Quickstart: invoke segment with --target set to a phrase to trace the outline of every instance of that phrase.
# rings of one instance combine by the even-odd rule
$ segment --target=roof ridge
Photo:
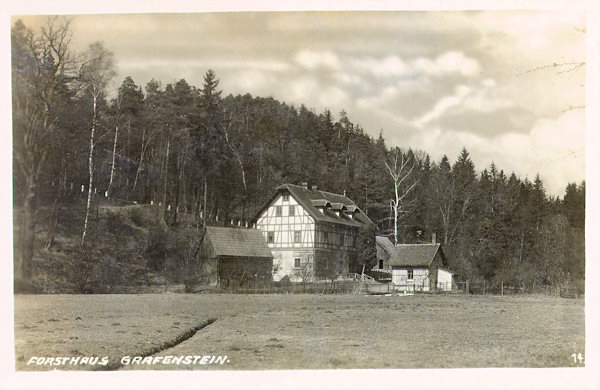
[[[305,188],[304,186],[290,183],[286,183],[281,186],[292,186],[311,191],[314,191],[332,195],[341,196],[346,198],[352,202],[354,205],[354,202],[349,198],[345,195],[331,192],[330,191],[326,191],[321,189],[313,190],[311,188],[307,187]]]
[[[399,244],[394,245],[396,246],[433,246],[440,245],[440,243],[403,243]]]

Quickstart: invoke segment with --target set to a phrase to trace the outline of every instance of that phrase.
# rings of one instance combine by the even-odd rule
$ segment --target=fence
[[[353,279],[321,281],[317,282],[297,283],[261,282],[249,283],[242,286],[238,286],[215,288],[203,288],[195,291],[236,293],[241,294],[372,294],[404,293],[415,294],[437,293],[450,294],[491,295],[504,295],[535,294],[576,298],[583,296],[583,292],[569,287],[559,287],[536,284],[528,286],[524,285],[513,285],[502,282],[475,281],[439,283],[436,289],[430,289],[419,283],[409,283],[398,285],[390,283],[370,283],[364,280],[355,278]]]
[[[504,281],[497,281],[491,282],[483,280],[484,281],[474,281],[456,282],[458,292],[474,295],[506,295],[529,294],[536,294],[552,296],[572,297],[576,298],[584,295],[584,290],[567,285],[559,286],[553,286],[542,284],[538,284],[534,283],[529,285],[524,283],[516,284],[505,283]]]
[[[217,290],[220,292],[225,292],[243,294],[351,294],[359,292],[364,285],[361,281],[353,280],[335,280],[329,281],[310,283],[282,283],[272,282],[258,283],[237,287],[224,288]]]

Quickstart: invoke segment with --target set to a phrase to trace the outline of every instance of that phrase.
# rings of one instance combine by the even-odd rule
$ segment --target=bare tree
[[[112,183],[113,185],[115,167],[117,146],[121,113],[121,98],[120,93],[117,97],[115,104],[115,133],[113,143],[112,157],[110,175],[109,182],[107,190],[107,196],[110,197],[111,195]]]
[[[13,153],[16,168],[22,176],[24,187],[20,235],[20,247],[18,251],[17,275],[25,280],[31,279],[36,219],[35,219],[39,180],[40,175],[46,162],[50,146],[47,139],[56,132],[61,102],[59,98],[61,91],[74,80],[76,63],[71,51],[71,33],[68,20],[62,20],[56,17],[49,17],[39,32],[34,32],[19,21],[13,26],[12,35],[13,142]]]
[[[390,200],[391,208],[393,212],[394,232],[394,244],[398,245],[398,224],[401,218],[410,212],[410,205],[414,202],[406,200],[407,196],[414,188],[419,180],[415,180],[412,184],[409,184],[414,167],[414,164],[406,158],[400,149],[397,147],[393,150],[392,154],[385,163],[386,168],[394,183],[394,199]]]
[[[90,208],[93,194],[94,166],[94,149],[96,144],[95,135],[98,123],[98,106],[99,100],[102,96],[109,81],[114,75],[112,53],[106,50],[101,43],[93,43],[89,48],[87,55],[88,59],[83,64],[80,71],[80,79],[82,82],[85,93],[91,96],[92,112],[89,147],[88,166],[89,179],[88,186],[88,191],[84,224],[81,241],[81,247],[85,245],[88,228]]]
[[[312,282],[315,275],[313,267],[311,263],[307,261],[302,263],[300,267],[294,269],[292,274],[296,279],[301,281],[305,290],[305,288],[307,283]]]

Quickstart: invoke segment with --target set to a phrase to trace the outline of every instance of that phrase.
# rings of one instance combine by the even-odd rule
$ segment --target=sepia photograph
[[[108,377],[117,371],[147,380],[157,372],[178,375],[265,375],[321,378],[311,387],[349,387],[355,375],[385,378],[377,387],[441,388],[443,382],[418,377],[466,374],[485,368],[495,380],[521,368],[552,388],[552,374],[575,378],[576,388],[593,388],[589,380],[590,292],[586,285],[590,220],[586,216],[586,180],[595,167],[586,166],[590,145],[590,47],[598,48],[598,40],[588,38],[589,12],[584,7],[483,9],[281,9],[137,10],[133,12],[11,12],[7,17],[7,138],[7,215],[9,291],[12,342],[8,369],[18,376],[34,372],[40,385],[48,375],[76,376],[88,371]],[[538,388],[539,383],[523,375],[507,388]],[[448,382],[448,388],[486,388],[480,370],[477,386]]]

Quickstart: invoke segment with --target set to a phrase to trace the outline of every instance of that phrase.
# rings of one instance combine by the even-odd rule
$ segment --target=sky
[[[508,175],[513,172],[532,181],[539,172],[548,194],[562,196],[567,183],[585,180],[585,86],[586,66],[573,65],[586,62],[586,15],[581,10],[510,11],[502,10],[480,11],[222,12],[154,14],[71,15],[75,49],[84,50],[91,42],[100,41],[114,54],[118,74],[113,80],[113,91],[127,75],[142,87],[153,77],[165,85],[183,78],[191,85],[201,87],[203,76],[209,68],[215,71],[224,95],[249,93],[253,96],[271,97],[296,106],[303,104],[318,113],[328,109],[338,118],[341,111],[375,138],[382,133],[388,145],[423,150],[437,162],[445,154],[453,163],[463,147],[467,149],[479,172],[494,163]],[[36,26],[42,18],[22,17],[26,25]]]

